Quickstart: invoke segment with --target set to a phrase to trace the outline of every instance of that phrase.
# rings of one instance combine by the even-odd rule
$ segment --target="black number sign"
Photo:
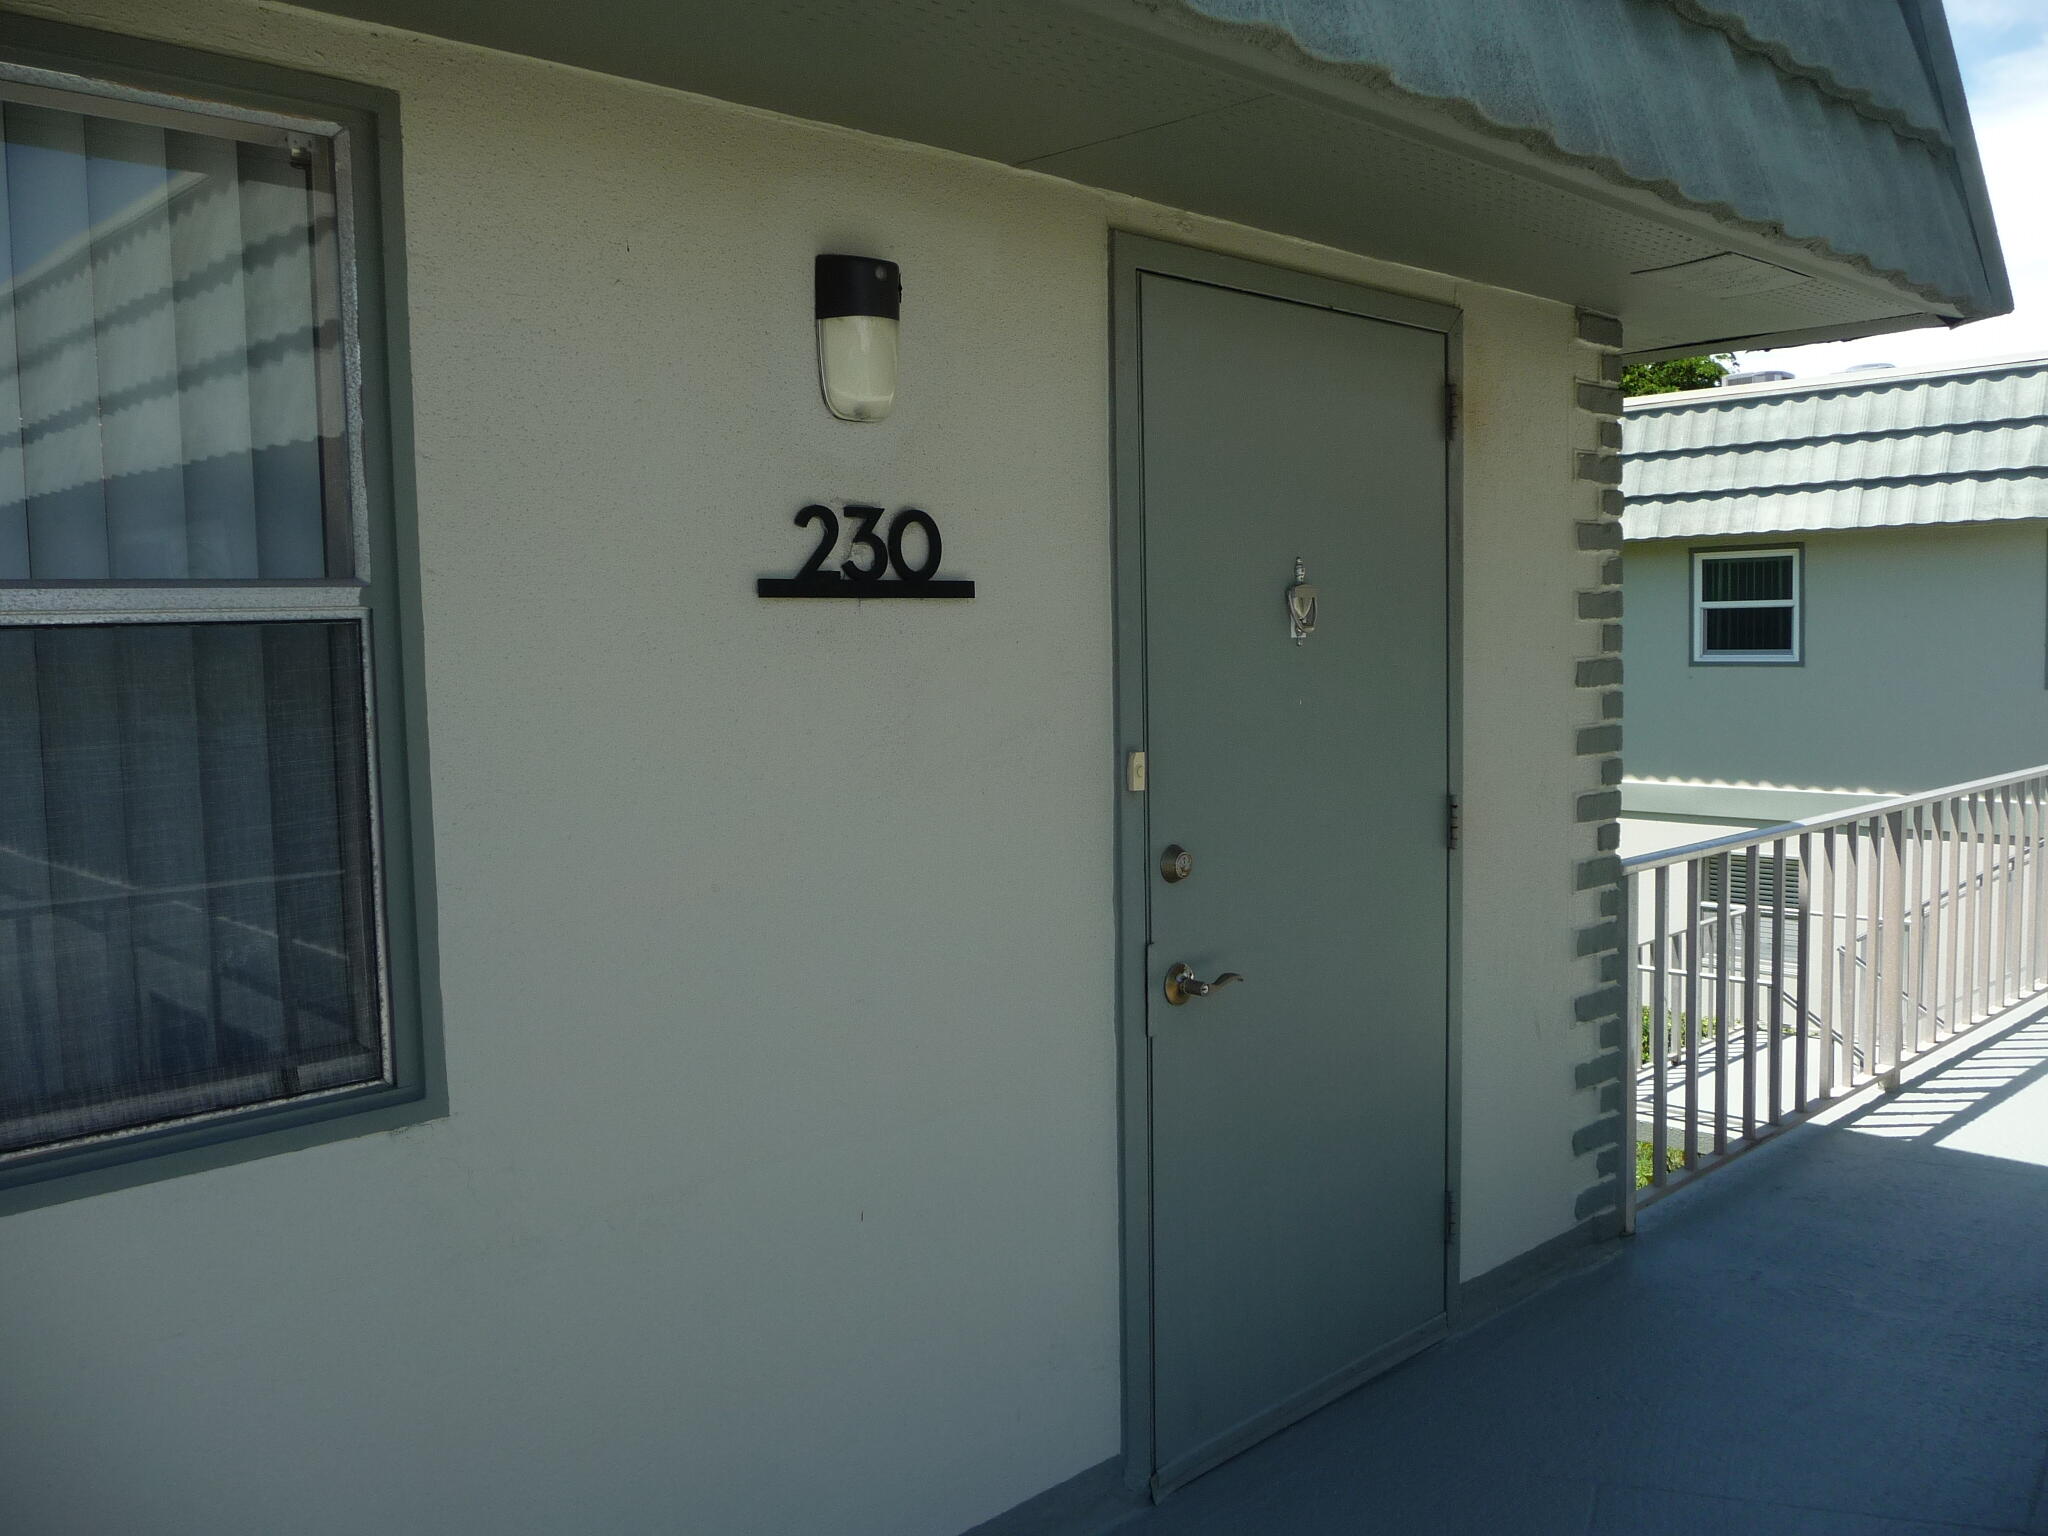
[[[868,504],[846,503],[844,513],[856,525],[850,541],[856,558],[841,561],[836,573],[824,568],[839,541],[841,517],[824,504],[805,505],[793,519],[798,529],[818,525],[817,541],[808,559],[793,578],[758,577],[757,595],[764,598],[971,598],[976,594],[974,581],[937,578],[944,545],[935,519],[919,508],[904,508],[891,517],[884,536],[876,533],[884,509]],[[905,534],[914,528],[921,536],[923,550],[918,564],[912,565],[906,553]]]
[[[876,537],[873,530],[880,519],[883,508],[849,503],[845,509],[847,516],[855,520],[858,526],[852,538],[853,547],[871,551],[873,559],[864,567],[851,560],[842,563],[840,569],[847,580],[859,583],[872,583],[883,578],[894,552],[894,535],[893,528],[888,542]],[[901,575],[900,560],[897,568]]]

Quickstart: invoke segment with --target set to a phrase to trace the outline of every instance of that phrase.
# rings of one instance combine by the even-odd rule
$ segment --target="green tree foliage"
[[[1649,363],[1625,365],[1621,387],[1626,396],[1652,395],[1713,387],[1727,372],[1734,359],[1732,354],[1678,358]]]

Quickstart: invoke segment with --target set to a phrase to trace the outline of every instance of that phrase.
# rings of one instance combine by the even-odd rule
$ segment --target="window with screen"
[[[1693,553],[1693,660],[1700,662],[1786,663],[1800,661],[1802,641],[1801,586],[1801,553],[1796,548]]]
[[[235,1134],[234,1121],[322,1103],[338,1114],[401,1087],[388,998],[374,645],[387,600],[374,563],[352,401],[361,401],[352,312],[344,127],[224,106],[218,111],[11,65],[0,76],[0,798],[0,1172],[43,1173],[77,1152],[160,1145],[181,1128]]]

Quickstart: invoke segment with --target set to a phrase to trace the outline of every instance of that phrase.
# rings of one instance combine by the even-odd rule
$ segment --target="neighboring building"
[[[1642,852],[2048,763],[2048,358],[2026,357],[1925,371],[1863,370],[1838,377],[1645,397],[1630,402],[1624,423],[1629,692],[1627,777],[1623,781],[1624,852]]]
[[[1964,321],[2009,307],[1940,6],[1572,0],[1292,7],[1219,0],[834,0],[774,5],[165,0],[36,1],[0,18],[0,319],[0,936],[0,1525],[12,1536],[654,1532],[947,1536],[983,1521],[1076,1533],[1184,1481],[1616,1236],[1622,1187],[1616,447],[1621,351],[1754,345]]]

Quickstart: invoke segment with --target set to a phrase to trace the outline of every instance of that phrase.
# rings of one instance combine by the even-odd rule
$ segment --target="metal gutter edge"
[[[1724,337],[1685,345],[1649,349],[1626,354],[1629,362],[1644,362],[1722,352],[1760,350],[1823,342],[1843,341],[1938,327],[1953,327],[1964,322],[1958,318],[1928,313],[1896,315],[1866,322]]]

